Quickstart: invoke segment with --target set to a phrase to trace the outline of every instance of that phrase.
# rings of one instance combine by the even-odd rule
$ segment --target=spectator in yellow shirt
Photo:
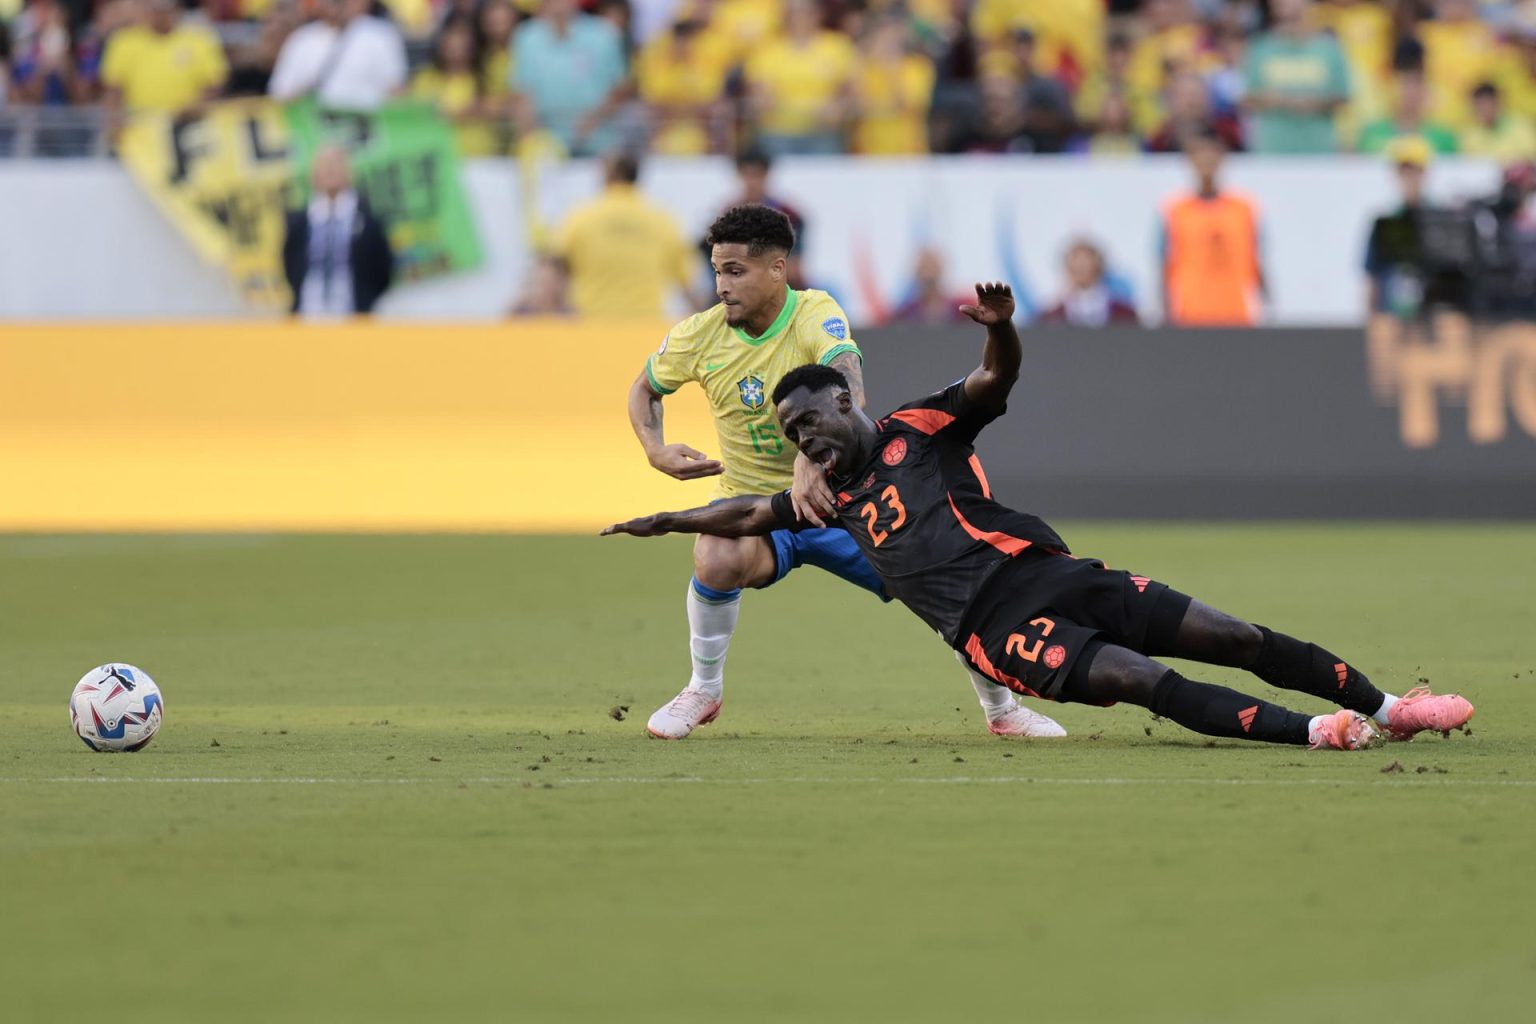
[[[731,67],[743,64],[759,49],[775,37],[780,30],[784,13],[782,0],[721,0],[717,3],[705,0],[697,5],[702,8],[698,13],[726,42]]]
[[[390,17],[403,36],[409,39],[425,39],[432,31],[434,19],[434,7],[430,0],[381,0]]]
[[[1084,125],[1085,132],[1070,144],[1067,151],[1099,157],[1126,157],[1140,154],[1144,149],[1143,139],[1133,130],[1130,107],[1122,92],[1112,91],[1105,96],[1099,107],[1098,119],[1094,122]]]
[[[972,31],[983,46],[1008,48],[1016,30],[1027,27],[1039,41],[1036,67],[1039,72],[1059,80],[1070,89],[1075,89],[1102,65],[1105,30],[1105,0],[977,0],[969,18]]]
[[[1169,71],[1194,66],[1205,44],[1205,33],[1195,14],[1190,0],[1147,0],[1144,11],[1149,32],[1134,43],[1127,74],[1130,82],[1139,93],[1149,96],[1162,96]]]
[[[689,156],[723,151],[726,113],[723,95],[729,60],[729,47],[722,36],[708,31],[705,22],[686,11],[668,30],[658,33],[642,50],[635,64],[640,98],[646,103],[651,120],[651,152],[667,155]]]
[[[835,154],[842,151],[841,133],[850,97],[855,60],[854,48],[846,35],[821,29],[819,6],[812,0],[788,0],[785,6],[785,34],[758,49],[746,63],[745,76],[759,131],[759,145],[771,155]]]
[[[130,115],[148,112],[181,113],[219,96],[229,73],[222,45],[212,31],[201,25],[183,20],[176,0],[146,0],[144,24],[121,29],[109,39],[103,56],[101,78],[106,88],[105,98],[113,120],[123,111]]]
[[[1311,18],[1316,27],[1333,33],[1356,75],[1380,83],[1389,75],[1393,38],[1392,15],[1379,0],[1327,0],[1312,6]]]
[[[1513,28],[1511,44],[1500,66],[1499,82],[1504,103],[1511,113],[1529,119],[1536,119],[1536,22],[1519,24]]]
[[[489,156],[498,152],[493,120],[497,112],[493,102],[488,102],[483,94],[483,78],[478,58],[473,23],[459,16],[444,23],[436,39],[429,65],[418,71],[411,82],[410,95],[433,103],[444,118],[452,122],[460,154],[467,157]]]
[[[675,290],[684,294],[693,309],[702,307],[692,290],[697,257],[669,212],[646,199],[638,190],[639,163],[631,156],[610,157],[607,164],[607,186],[600,196],[574,209],[556,234],[553,254],[564,262],[569,274],[571,305],[580,316],[607,319],[642,318],[661,319],[667,312],[667,301]]]
[[[479,8],[476,18],[477,35],[482,77],[482,94],[487,97],[501,98],[510,95],[511,61],[511,41],[519,19],[516,8],[507,0],[488,0]]]
[[[1426,72],[1430,90],[1430,117],[1456,130],[1471,124],[1471,94],[1476,85],[1489,79],[1495,72],[1501,53],[1498,41],[1491,28],[1480,20],[1477,0],[1434,0],[1435,17],[1420,24],[1418,34],[1424,47]]]
[[[911,155],[928,152],[927,115],[932,100],[935,72],[931,59],[911,51],[908,24],[902,17],[887,15],[878,20],[868,35],[854,86],[858,118],[855,131],[855,152],[867,155]]]
[[[1468,156],[1489,158],[1505,164],[1536,159],[1536,132],[1528,118],[1510,114],[1504,110],[1498,89],[1492,82],[1483,82],[1475,89],[1472,97],[1473,123],[1460,133],[1459,151]]]
[[[1130,38],[1116,33],[1107,42],[1103,66],[1084,81],[1078,91],[1075,107],[1079,121],[1090,124],[1100,123],[1105,117],[1104,107],[1110,96],[1116,96],[1126,105],[1132,131],[1146,136],[1157,129],[1163,117],[1157,92],[1144,92],[1129,79],[1133,48]]]

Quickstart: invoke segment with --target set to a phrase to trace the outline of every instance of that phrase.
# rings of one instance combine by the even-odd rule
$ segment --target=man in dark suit
[[[352,188],[350,169],[345,151],[335,147],[319,150],[313,163],[311,200],[305,207],[288,212],[283,252],[284,271],[293,296],[292,313],[305,318],[331,318],[370,313],[393,279],[393,259],[384,225],[371,213],[365,200]]]

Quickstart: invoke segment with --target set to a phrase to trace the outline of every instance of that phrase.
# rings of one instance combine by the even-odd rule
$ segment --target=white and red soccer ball
[[[99,752],[128,752],[140,750],[152,740],[163,722],[164,702],[158,687],[149,675],[136,667],[121,663],[110,663],[91,670],[75,686],[70,702],[71,723],[77,735],[91,750]]]

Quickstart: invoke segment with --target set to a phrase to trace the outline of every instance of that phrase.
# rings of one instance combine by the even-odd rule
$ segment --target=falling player
[[[628,405],[631,422],[653,468],[681,480],[719,475],[718,499],[790,489],[795,509],[810,522],[821,524],[815,506],[832,507],[823,472],[784,442],[768,399],[784,373],[806,362],[837,369],[856,407],[864,404],[861,355],[851,337],[846,316],[830,296],[817,290],[791,290],[786,283],[786,262],[795,238],[786,215],[761,205],[743,205],[727,211],[711,227],[708,237],[720,304],[676,324],[631,387]],[[741,588],[770,586],[802,563],[818,566],[887,599],[880,580],[852,538],[842,530],[776,531],[765,537],[700,536],[694,547],[694,572],[686,596],[693,673],[686,688],[648,719],[648,733],[662,739],[681,739],[716,716],[721,708],[724,660],[738,620]],[[714,460],[686,444],[664,442],[663,399],[691,380],[705,389],[716,423],[722,458]],[[1010,736],[1065,736],[1059,724],[1020,705],[1009,691],[966,665],[992,733]]]
[[[972,445],[980,430],[1002,414],[1022,361],[1022,346],[1011,322],[1014,303],[1007,285],[977,286],[977,302],[961,310],[988,329],[981,365],[965,379],[874,422],[855,403],[850,384],[835,367],[800,366],[781,380],[773,396],[783,435],[828,474],[836,491],[836,523],[857,541],[893,597],[903,602],[981,672],[1021,693],[1094,705],[1135,703],[1198,733],[1320,748],[1362,749],[1378,737],[1377,724],[1393,739],[1465,726],[1474,707],[1460,695],[1434,695],[1425,687],[1400,697],[1385,694],[1346,661],[1312,644],[1233,618],[1161,584],[1070,555],[1064,542],[1044,521],[995,502]],[[801,528],[787,492],[771,496],[741,497],[694,510],[648,516],[603,531],[648,536],[678,531],[742,537]],[[1273,686],[1310,694],[1341,706],[1342,711],[1311,717],[1221,686],[1189,680],[1151,659],[1157,655],[1246,669]]]

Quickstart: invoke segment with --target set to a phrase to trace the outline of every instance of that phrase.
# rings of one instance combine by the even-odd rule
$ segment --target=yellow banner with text
[[[8,326],[0,332],[0,531],[232,531],[251,530],[584,532],[633,515],[701,504],[711,496],[713,481],[680,483],[649,468],[625,415],[627,390],[666,332],[667,324],[584,324],[532,320],[498,325],[218,323],[141,326]],[[700,391],[689,387],[666,402],[666,436],[715,454],[714,427]]]

